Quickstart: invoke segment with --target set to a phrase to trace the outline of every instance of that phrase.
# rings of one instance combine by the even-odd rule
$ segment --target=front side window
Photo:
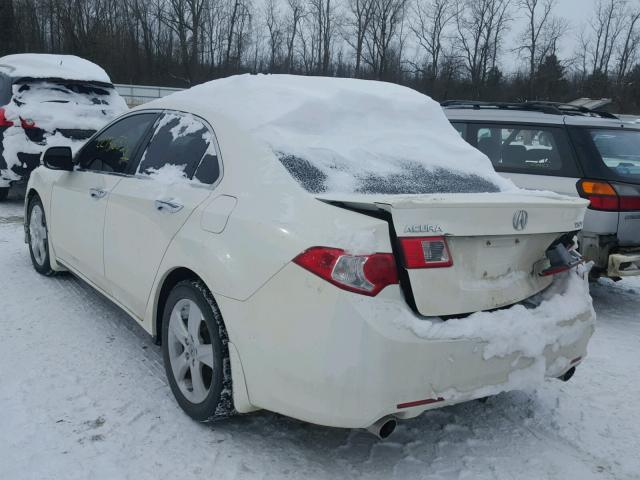
[[[565,131],[561,128],[515,125],[478,125],[476,132],[476,147],[489,157],[497,171],[508,171],[518,173],[556,175],[561,176],[569,176],[577,174],[571,151]]]
[[[640,179],[640,131],[616,129],[594,129],[589,131],[590,136],[597,149],[603,163],[611,172],[624,179],[636,182]]]
[[[203,183],[214,183],[218,175],[218,164],[211,133],[207,127],[198,119],[188,114],[165,113],[155,126],[153,135],[142,157],[137,170],[137,174],[153,174],[166,166],[176,167],[181,170],[186,178],[199,180]],[[205,165],[200,164],[206,159]]]
[[[80,168],[88,170],[112,173],[127,173],[133,155],[135,155],[137,145],[158,116],[154,113],[147,113],[128,116],[110,126],[87,144],[81,151],[78,158]]]

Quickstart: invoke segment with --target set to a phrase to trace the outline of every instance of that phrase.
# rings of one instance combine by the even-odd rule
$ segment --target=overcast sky
[[[596,0],[557,0],[557,4],[555,10],[557,16],[566,18],[570,23],[570,29],[562,39],[559,51],[560,56],[565,59],[574,55],[577,44],[577,39],[584,25],[591,17],[595,9]],[[514,20],[512,27],[505,46],[505,55],[508,60],[505,64],[511,64],[513,69],[520,67],[521,63],[517,56],[508,52],[512,47],[515,40],[525,27],[524,15],[523,17]]]

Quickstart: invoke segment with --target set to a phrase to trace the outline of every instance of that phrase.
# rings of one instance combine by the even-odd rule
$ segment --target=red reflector
[[[445,237],[440,236],[438,237],[408,237],[400,238],[404,259],[405,267],[409,269],[434,268],[438,268],[449,267],[453,265],[453,261]]]
[[[571,361],[570,365],[573,365],[581,361],[582,359],[582,357],[581,356],[576,358]]]
[[[553,275],[564,272],[574,267],[576,265],[562,265],[557,267],[551,268],[545,270],[540,273],[540,276],[548,276]]]
[[[0,127],[9,127],[14,125],[15,124],[11,121],[7,120],[5,114],[5,110],[2,108],[0,108]]]
[[[435,399],[427,399],[410,402],[398,404],[396,408],[407,408],[435,403],[444,401],[444,399],[445,398],[439,397]]]

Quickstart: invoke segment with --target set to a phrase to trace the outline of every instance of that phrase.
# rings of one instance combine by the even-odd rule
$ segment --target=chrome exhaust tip
[[[569,370],[559,377],[557,378],[565,382],[567,382],[572,378],[575,373],[576,369],[575,366],[573,368],[572,366]]]
[[[391,416],[387,416],[380,419],[365,429],[380,439],[385,439],[389,437],[395,430],[397,426],[397,422],[396,418]]]

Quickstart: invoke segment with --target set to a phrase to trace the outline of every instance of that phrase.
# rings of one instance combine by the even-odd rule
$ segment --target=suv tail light
[[[405,267],[409,269],[438,268],[449,267],[453,265],[453,261],[445,237],[439,236],[435,237],[409,237],[399,238],[404,256]]]
[[[15,124],[11,121],[7,120],[5,114],[5,110],[4,108],[0,108],[0,127],[10,127],[14,125]]]
[[[580,196],[587,199],[591,202],[590,208],[594,210],[609,211],[631,211],[640,210],[640,186],[596,180],[583,180],[579,181],[577,185]]]
[[[369,296],[375,296],[386,286],[399,283],[396,265],[394,256],[389,253],[376,253],[368,255],[351,255],[341,249],[325,247],[312,247],[297,256],[293,261],[300,266],[342,289]]]

